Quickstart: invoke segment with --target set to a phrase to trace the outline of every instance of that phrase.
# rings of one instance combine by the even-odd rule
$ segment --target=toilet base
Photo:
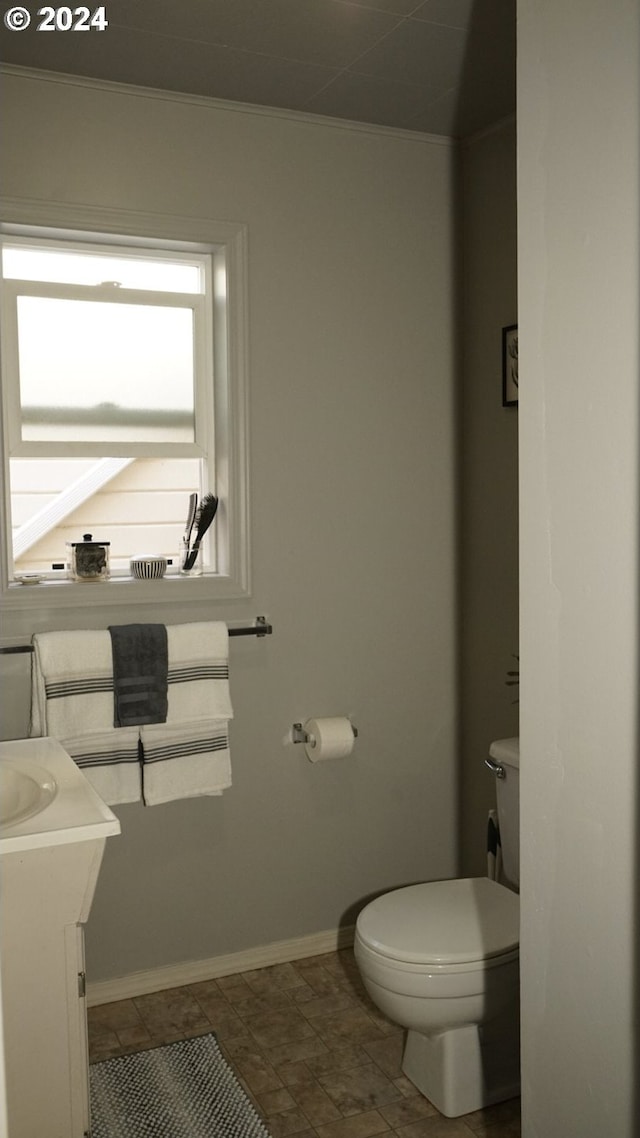
[[[402,1063],[403,1072],[424,1096],[446,1117],[456,1117],[517,1096],[520,1092],[519,1049],[519,1025],[502,1019],[483,1026],[468,1025],[428,1036],[414,1030],[408,1030]]]

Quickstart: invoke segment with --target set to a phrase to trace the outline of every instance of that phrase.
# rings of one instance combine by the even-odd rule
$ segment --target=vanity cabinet
[[[84,926],[89,916],[107,836],[120,832],[117,819],[95,794],[68,755],[72,768],[58,764],[56,797],[40,815],[38,838],[16,832],[29,827],[29,823],[4,828],[0,839],[2,1010],[5,1057],[7,1110],[9,1138],[82,1138],[90,1132],[87,1029],[84,987]],[[63,794],[72,789],[73,806],[80,808],[82,796],[97,813],[89,819],[86,811],[78,813],[75,826],[55,812],[56,799]],[[52,769],[51,755],[41,753],[36,762]],[[56,818],[66,823],[55,828]]]

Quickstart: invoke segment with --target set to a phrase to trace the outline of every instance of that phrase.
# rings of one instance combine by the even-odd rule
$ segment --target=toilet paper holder
[[[305,744],[312,742],[312,737],[306,732],[302,723],[301,722],[297,722],[292,725],[291,732],[291,739],[294,744],[302,743]],[[351,723],[354,738],[358,738],[358,729]]]

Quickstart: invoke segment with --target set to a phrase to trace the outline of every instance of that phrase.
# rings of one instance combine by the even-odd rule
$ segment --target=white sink
[[[99,796],[70,756],[56,739],[47,737],[0,742],[0,855],[106,837],[121,832],[118,820]]]
[[[47,807],[57,792],[57,784],[51,772],[27,760],[15,761],[11,759],[0,762],[0,824],[4,827],[23,821],[39,813]]]

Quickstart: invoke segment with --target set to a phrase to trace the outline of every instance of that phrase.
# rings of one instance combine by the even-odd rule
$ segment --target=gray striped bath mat
[[[91,1138],[270,1138],[269,1133],[221,1052],[213,1033],[100,1062],[90,1065]]]

